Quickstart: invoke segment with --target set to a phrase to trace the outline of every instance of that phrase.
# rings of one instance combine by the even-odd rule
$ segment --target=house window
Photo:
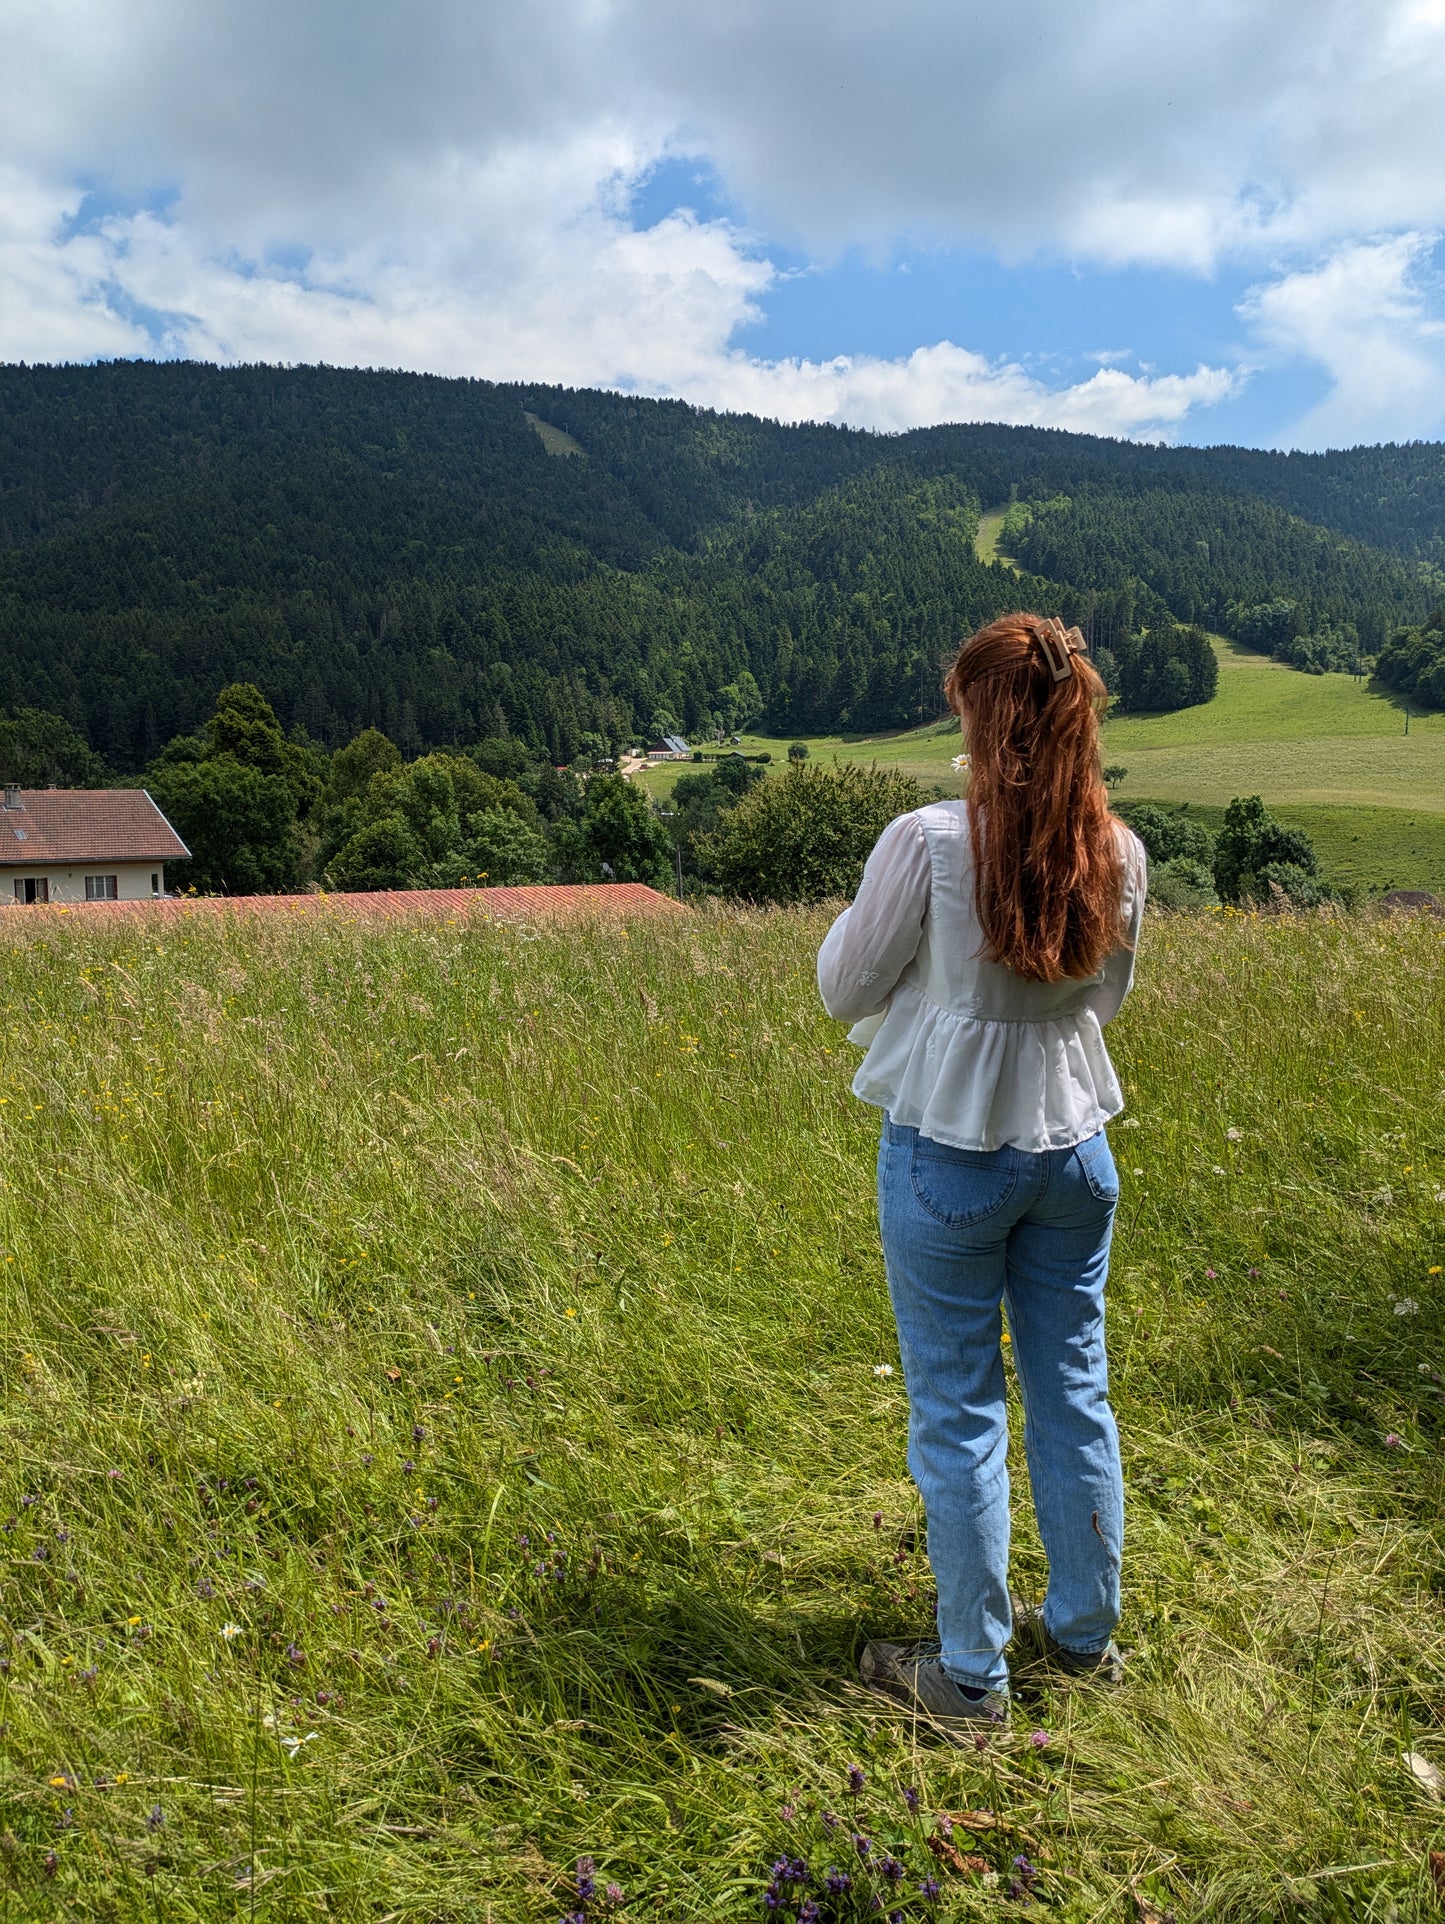
[[[158,872],[152,872],[151,877],[151,890],[153,895],[160,895],[160,876]]]
[[[27,878],[14,880],[15,901],[26,904],[48,903],[49,898],[47,878]]]
[[[118,899],[118,876],[112,875],[88,875],[84,878],[85,886],[85,897],[86,901],[113,900]]]

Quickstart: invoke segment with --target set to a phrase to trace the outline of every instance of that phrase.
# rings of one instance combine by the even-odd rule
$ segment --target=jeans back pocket
[[[1095,1197],[1105,1203],[1117,1203],[1120,1193],[1119,1179],[1105,1132],[1101,1129],[1095,1135],[1076,1145],[1074,1151],[1089,1187]]]
[[[920,1206],[937,1221],[952,1229],[974,1225],[997,1212],[1011,1196],[1017,1183],[1017,1157],[1008,1147],[992,1151],[972,1150],[952,1147],[919,1135],[911,1158],[910,1175],[913,1192]]]

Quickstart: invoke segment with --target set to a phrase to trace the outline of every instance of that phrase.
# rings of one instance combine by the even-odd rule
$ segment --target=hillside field
[[[1397,886],[1445,891],[1445,715],[1411,713],[1408,737],[1401,704],[1344,674],[1308,675],[1218,638],[1219,692],[1209,704],[1164,715],[1114,717],[1104,727],[1104,760],[1125,765],[1129,776],[1115,791],[1118,799],[1203,804],[1205,819],[1235,796],[1259,793],[1279,818],[1308,830],[1331,877],[1377,892]],[[948,721],[897,735],[807,738],[810,754],[895,765],[949,794],[962,793],[965,780],[949,765],[960,746],[958,724]],[[785,763],[788,739],[744,736],[745,750],[769,749],[779,766]],[[652,770],[645,780],[655,794],[669,793],[678,768]]]
[[[1401,1757],[1445,1768],[1442,1457],[1445,978],[1437,924],[1343,918],[1151,917],[1136,992],[1110,1036],[1131,1107],[1112,1132],[1122,1181],[1110,1343],[1130,1500],[1122,1692],[1032,1688],[983,1750],[942,1746],[855,1686],[856,1651],[869,1634],[925,1631],[931,1608],[871,1196],[876,1119],[848,1093],[854,1055],[817,1005],[812,962],[828,913],[714,911],[628,929],[364,925],[329,916],[125,922],[28,913],[0,936],[4,1447],[0,1454],[0,1882],[6,1919],[551,1922],[576,1909],[575,1860],[596,1859],[600,1919],[760,1919],[769,1866],[784,1855],[853,1867],[863,1914],[885,1851],[905,1868],[888,1904],[907,1918],[1418,1920],[1439,1916],[1426,1853],[1445,1847],[1445,1818]],[[1045,1576],[1018,1459],[1015,1587],[1036,1600]],[[942,1862],[927,1846],[943,1813],[975,1814]],[[1032,1905],[1006,1898],[1021,1855],[1038,1869]]]

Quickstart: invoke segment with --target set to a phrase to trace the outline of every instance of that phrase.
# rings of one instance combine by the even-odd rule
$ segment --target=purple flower
[[[793,1822],[796,1817],[796,1806],[790,1802],[781,1807],[780,1815],[782,1820],[787,1823]]]
[[[166,1820],[163,1810],[157,1804],[148,1814],[145,1820],[146,1831],[154,1834],[165,1826]]]
[[[855,1833],[853,1839],[854,1846],[860,1858],[866,1860],[872,1850],[871,1840],[860,1834]]]
[[[1212,1281],[1217,1279],[1217,1272],[1212,1268],[1206,1268],[1205,1274],[1206,1279]]]
[[[866,1783],[866,1776],[862,1769],[856,1764],[850,1764],[847,1768],[847,1778],[850,1794],[856,1798],[862,1791]]]
[[[840,1820],[835,1814],[825,1809],[821,1814],[821,1820],[825,1831],[831,1833],[838,1827]]]
[[[215,1591],[213,1584],[207,1579],[203,1578],[196,1584],[196,1594],[201,1598],[207,1600],[214,1599]]]
[[[827,1893],[834,1896],[840,1896],[851,1890],[853,1881],[850,1875],[831,1867],[824,1880]]]
[[[905,1787],[903,1794],[904,1800],[911,1815],[917,1816],[920,1806],[920,1795],[916,1787]]]
[[[872,1524],[875,1531],[880,1531],[883,1523],[883,1513],[879,1512],[874,1512],[872,1520]]]
[[[604,1894],[606,1902],[612,1906],[620,1905],[624,1900],[625,1893],[622,1887],[615,1882],[609,1882],[605,1888]]]
[[[1251,1267],[1246,1271],[1249,1278],[1257,1278],[1261,1272],[1255,1267]]]
[[[304,1653],[294,1641],[287,1645],[286,1655],[289,1662],[293,1665],[299,1667],[304,1667],[306,1661]]]
[[[936,1902],[940,1894],[940,1887],[937,1881],[931,1877],[926,1877],[921,1883],[919,1887],[921,1895],[930,1903]]]
[[[820,1924],[822,1913],[815,1899],[809,1898],[804,1901],[798,1912],[798,1924]]]
[[[882,1859],[879,1866],[880,1872],[887,1881],[895,1884],[901,1881],[905,1875],[905,1865],[890,1854],[886,1854]]]
[[[1029,1741],[1031,1746],[1036,1749],[1041,1749],[1047,1746],[1049,1739],[1048,1733],[1040,1729],[1036,1729],[1031,1734]]]
[[[1400,1448],[1404,1446],[1400,1435],[1394,1432],[1386,1433],[1384,1440],[1385,1447],[1390,1448]]]
[[[576,1861],[575,1874],[577,1898],[582,1905],[588,1902],[595,1896],[595,1862],[590,1856],[581,1856]]]

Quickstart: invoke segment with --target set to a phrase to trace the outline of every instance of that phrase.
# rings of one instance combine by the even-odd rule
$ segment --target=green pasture
[[[999,552],[998,543],[1003,521],[1007,512],[1007,505],[986,510],[980,515],[975,540],[975,551],[979,559],[987,563],[998,561],[1017,572],[1019,567],[1011,558]]]
[[[1165,715],[1111,718],[1104,729],[1104,758],[1129,769],[1116,797],[1222,809],[1235,795],[1261,794],[1273,812],[1315,835],[1333,877],[1378,891],[1395,886],[1445,890],[1445,714],[1411,713],[1407,735],[1405,709],[1395,700],[1344,674],[1308,675],[1219,639],[1220,689],[1211,703]],[[946,720],[914,731],[883,736],[807,738],[812,757],[866,760],[900,768],[947,794],[961,794],[966,781],[949,763],[961,746],[958,724]],[[788,738],[743,737],[745,751],[769,750],[775,770],[786,765]],[[683,765],[649,771],[642,779],[657,797],[666,797]]]
[[[1122,1692],[1033,1685],[983,1748],[951,1749],[854,1683],[863,1638],[928,1628],[931,1592],[905,1460],[905,1402],[875,1236],[871,1168],[877,1120],[848,1093],[855,1056],[817,1005],[812,962],[828,913],[714,911],[619,927],[378,926],[315,910],[292,919],[7,917],[0,943],[0,1267],[5,1275],[0,1471],[0,1880],[6,1920],[466,1920],[547,1924],[574,1911],[578,1856],[596,1859],[595,1919],[759,1919],[768,1866],[783,1854],[848,1865],[871,1887],[852,1830],[905,1867],[889,1905],[908,1919],[1422,1920],[1438,1915],[1427,1853],[1445,1847],[1445,1810],[1420,1779],[1445,1764],[1445,1478],[1442,1469],[1445,938],[1427,919],[1151,917],[1136,991],[1111,1035],[1130,1110],[1112,1132],[1123,1181],[1109,1335],[1129,1494]],[[1046,1576],[1018,1460],[1015,1586],[1037,1600]],[[1020,1853],[1039,1869],[1031,1902],[1006,1896]],[[969,1817],[940,1859],[942,1816]]]

